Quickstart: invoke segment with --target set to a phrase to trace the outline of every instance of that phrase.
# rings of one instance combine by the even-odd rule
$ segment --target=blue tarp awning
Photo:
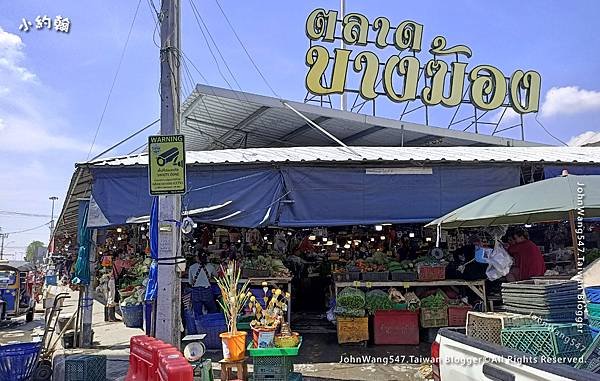
[[[566,165],[562,166],[544,166],[544,178],[546,179],[554,177],[561,176],[563,170],[567,170],[569,174],[574,175],[600,175],[600,166],[580,165]]]
[[[372,171],[363,167],[349,167],[265,166],[251,169],[241,166],[202,168],[190,166],[187,171],[188,193],[183,196],[183,210],[194,211],[192,215],[197,222],[240,227],[279,226],[293,227],[312,226],[336,226],[358,224],[427,222],[454,209],[491,193],[520,185],[520,168],[516,166],[432,166],[429,171],[412,172]],[[133,218],[149,215],[152,203],[148,190],[147,170],[141,167],[105,168],[91,167],[94,180],[92,190],[94,211],[88,226],[100,227],[127,223]]]

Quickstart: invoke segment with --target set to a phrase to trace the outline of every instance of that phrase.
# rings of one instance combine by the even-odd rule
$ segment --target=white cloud
[[[547,117],[562,114],[574,114],[591,111],[600,111],[600,91],[589,90],[581,89],[576,86],[568,86],[566,87],[553,87],[546,93],[544,101],[541,107],[541,115]]]
[[[574,136],[566,143],[570,146],[584,146],[582,145],[598,142],[600,141],[600,132],[588,131],[576,136]]]
[[[516,122],[519,120],[520,114],[519,114],[511,107],[507,107],[505,112],[502,108],[497,110],[493,115],[490,121],[495,123],[499,121],[502,116],[501,124],[504,125],[505,123]]]
[[[59,95],[40,82],[35,74],[22,64],[26,58],[24,50],[25,46],[19,36],[5,31],[0,26],[0,77],[2,81],[0,88],[0,114],[2,118],[0,122],[0,152],[38,152],[57,151],[88,152],[89,146],[72,137],[65,135],[64,131],[68,130],[68,124],[62,117],[61,106],[57,100]]]

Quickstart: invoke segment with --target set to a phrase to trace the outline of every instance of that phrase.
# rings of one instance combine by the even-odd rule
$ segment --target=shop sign
[[[373,100],[382,94],[395,103],[418,100],[426,106],[442,105],[448,107],[458,106],[462,103],[469,103],[481,110],[488,111],[504,107],[510,107],[520,114],[538,112],[542,76],[538,72],[517,70],[507,78],[500,69],[490,65],[479,65],[469,69],[466,60],[472,57],[472,50],[466,45],[447,46],[446,37],[438,36],[433,39],[428,50],[432,56],[422,63],[417,56],[423,49],[423,25],[413,21],[407,20],[394,27],[386,17],[378,17],[370,22],[364,15],[357,13],[347,14],[342,20],[338,19],[338,12],[333,10],[316,9],[308,17],[306,24],[306,34],[311,44],[306,54],[306,63],[309,68],[306,78],[306,88],[312,95],[322,96],[351,92],[358,93],[365,101]],[[349,47],[375,46],[385,59],[368,50],[356,51],[349,49],[335,48],[332,53],[324,44],[342,40]],[[349,70],[360,75],[357,88],[347,89]],[[341,24],[341,34],[337,36],[337,23]]]
[[[184,135],[161,135],[159,136],[149,136],[148,144],[148,148],[149,159],[148,163],[149,187],[151,195],[180,194],[185,193],[186,187],[186,169]]]

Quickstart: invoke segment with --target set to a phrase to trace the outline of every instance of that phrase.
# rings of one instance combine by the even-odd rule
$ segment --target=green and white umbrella
[[[491,194],[457,209],[431,222],[427,226],[445,229],[510,225],[570,220],[574,225],[574,219],[580,217],[587,218],[600,217],[600,176],[596,175],[583,176],[571,175],[565,175],[508,189]]]

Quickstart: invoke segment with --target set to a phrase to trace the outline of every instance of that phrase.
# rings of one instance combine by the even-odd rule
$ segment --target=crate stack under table
[[[247,349],[253,363],[253,381],[302,381],[302,373],[294,372],[294,359],[298,354],[301,343],[298,347],[288,348],[254,348],[252,342],[248,345]]]
[[[556,280],[534,279],[525,281],[506,283],[502,284],[502,296],[504,309],[510,312],[524,314],[530,314],[542,321],[550,323],[572,323],[576,321],[576,315],[579,291],[577,282],[568,280]]]

